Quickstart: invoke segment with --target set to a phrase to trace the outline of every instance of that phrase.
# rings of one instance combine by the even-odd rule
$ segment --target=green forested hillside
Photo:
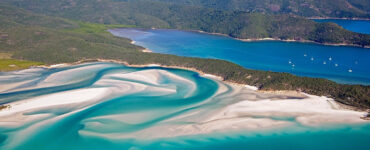
[[[166,2],[189,5],[200,6],[212,8],[230,10],[237,10],[249,12],[257,12],[275,14],[291,14],[308,17],[327,17],[350,18],[370,18],[370,0],[155,0],[157,1]]]
[[[97,25],[79,22],[53,17],[38,15],[11,7],[0,5],[0,18],[1,22],[0,35],[0,51],[4,53],[9,53],[14,58],[45,62],[46,63],[69,62],[73,62],[85,58],[99,58],[100,55],[108,55],[116,53],[121,53],[129,51],[139,51],[140,47],[136,46],[130,44],[130,40],[115,37],[104,31],[111,26],[103,25]],[[132,27],[120,25],[112,27]]]
[[[4,2],[38,13],[72,19],[105,24],[121,24],[134,25],[138,27],[148,28],[152,27],[159,28],[169,28],[182,29],[199,30],[226,34],[233,37],[253,39],[260,38],[294,39],[297,40],[308,40],[322,43],[339,44],[337,43],[353,44],[361,46],[370,46],[370,35],[355,33],[346,30],[334,24],[328,23],[319,23],[296,16],[286,15],[270,15],[258,13],[250,13],[239,11],[224,11],[194,6],[187,6],[139,0],[140,1],[110,0],[2,0]]]
[[[169,66],[175,66],[192,68],[223,77],[227,81],[258,86],[262,90],[299,90],[311,94],[322,95],[329,96],[340,102],[361,108],[370,108],[370,86],[346,85],[338,84],[328,80],[315,78],[299,77],[285,73],[278,73],[263,71],[258,71],[246,69],[238,65],[222,60],[210,59],[192,58],[161,54],[140,52],[143,48],[130,44],[130,40],[115,37],[104,30],[109,28],[120,27],[128,27],[123,25],[112,25],[96,24],[40,15],[4,5],[0,5],[0,17],[1,21],[0,36],[0,50],[1,56],[6,56],[6,59],[0,58],[0,71],[4,65],[19,65],[19,69],[29,65],[36,65],[41,63],[48,64],[74,62],[82,60],[109,59],[128,62],[130,64],[159,64]]]

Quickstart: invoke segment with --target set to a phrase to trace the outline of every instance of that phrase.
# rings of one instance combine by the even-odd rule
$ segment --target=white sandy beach
[[[152,53],[153,52],[149,49],[143,49],[142,52],[148,53]]]
[[[105,134],[82,130],[80,134],[88,136],[98,136],[110,139],[133,138],[141,138],[145,139],[149,138],[164,138],[189,135],[206,134],[217,132],[234,132],[246,130],[267,130],[287,127],[296,125],[295,123],[290,121],[272,119],[271,117],[292,117],[301,125],[313,127],[319,127],[323,125],[338,124],[355,124],[369,122],[360,118],[366,113],[343,109],[332,100],[325,97],[320,97],[311,95],[307,95],[308,98],[302,99],[290,99],[272,100],[268,99],[260,100],[243,100],[237,103],[225,107],[219,110],[210,110],[209,112],[199,111],[193,112],[186,115],[177,117],[172,120],[166,121],[159,125],[130,134],[115,133]],[[188,121],[195,122],[191,124],[172,124],[172,122]],[[102,118],[109,118],[117,121],[121,117],[113,116],[105,116]],[[140,118],[138,115],[132,118]],[[132,123],[137,123],[141,121],[131,122]],[[254,117],[258,115],[258,119]]]
[[[128,138],[158,138],[222,132],[252,130],[263,130],[287,127],[299,124],[309,127],[315,127],[327,124],[355,124],[368,122],[360,118],[367,113],[346,109],[330,98],[310,95],[303,93],[294,92],[290,95],[285,91],[278,92],[258,91],[257,87],[246,85],[229,84],[222,82],[220,78],[216,76],[207,74],[202,76],[215,80],[219,86],[218,91],[211,97],[206,99],[201,102],[196,104],[196,106],[207,106],[183,113],[169,119],[166,119],[155,125],[134,132],[126,133],[121,133],[117,131],[113,133],[103,133],[97,132],[101,129],[108,128],[109,124],[102,124],[99,120],[110,120],[132,125],[144,123],[154,118],[158,118],[169,113],[175,113],[178,109],[170,109],[164,113],[161,109],[148,110],[122,114],[109,114],[87,119],[81,122],[85,125],[85,129],[78,131],[81,136],[96,136],[113,139]],[[90,87],[54,93],[9,103],[10,108],[0,110],[0,126],[21,126],[24,124],[48,118],[56,118],[52,115],[47,113],[36,113],[32,115],[33,112],[48,111],[52,112],[56,108],[66,108],[77,111],[81,110],[118,96],[129,95],[135,93],[144,93],[148,96],[162,96],[173,95],[181,93],[180,97],[186,98],[196,94],[197,86],[195,82],[172,73],[168,71],[155,69],[148,69],[148,70],[128,72],[127,71],[117,72],[113,72],[105,75]],[[72,75],[76,72],[87,72],[108,67],[103,65],[89,66],[72,69],[68,71],[55,73],[44,79],[44,81],[39,83],[39,87],[44,87],[45,83],[53,83],[52,81],[59,82],[55,79],[60,79],[67,83],[72,82],[80,82],[72,77],[82,78],[77,75]],[[273,119],[277,117],[293,118],[294,121]],[[163,78],[170,80],[176,81],[176,84],[164,82]],[[178,91],[179,87],[187,90],[185,91]],[[178,122],[190,122],[185,125]],[[64,119],[61,116],[57,119]]]

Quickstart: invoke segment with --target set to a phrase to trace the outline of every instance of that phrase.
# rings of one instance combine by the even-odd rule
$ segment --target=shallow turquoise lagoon
[[[261,150],[270,149],[279,150],[296,149],[349,150],[347,149],[368,150],[370,146],[370,124],[366,123],[350,124],[329,124],[317,126],[308,126],[303,124],[295,117],[278,117],[241,115],[235,119],[261,121],[265,120],[287,124],[287,126],[267,128],[262,126],[252,129],[242,129],[234,130],[232,125],[213,132],[205,132],[220,124],[227,124],[236,123],[231,120],[205,126],[207,116],[211,116],[222,110],[228,105],[237,103],[245,98],[255,101],[267,99],[280,98],[272,95],[261,95],[249,90],[236,88],[216,80],[200,77],[197,73],[189,71],[156,67],[133,68],[113,63],[88,63],[79,65],[48,69],[42,68],[34,68],[20,71],[0,73],[0,104],[6,105],[11,104],[11,108],[0,111],[0,149],[8,150],[51,150],[74,149],[78,150],[103,149],[157,150],[162,149],[242,149]],[[247,127],[254,122],[243,124]],[[292,99],[288,97],[279,97],[281,98]]]
[[[337,24],[348,30],[355,32],[367,34],[370,34],[370,21],[368,20],[352,20],[334,19],[315,19],[316,22],[332,22]]]
[[[268,41],[254,42],[245,42],[228,37],[194,32],[175,30],[165,30],[157,29],[153,30],[137,29],[116,29],[109,31],[117,36],[129,38],[136,42],[135,44],[145,47],[157,53],[174,54],[174,55],[194,57],[223,59],[233,62],[247,68],[259,70],[264,70],[278,72],[286,72],[301,76],[316,77],[329,79],[341,83],[370,85],[370,50],[364,48],[340,46],[329,46],[307,43]]]

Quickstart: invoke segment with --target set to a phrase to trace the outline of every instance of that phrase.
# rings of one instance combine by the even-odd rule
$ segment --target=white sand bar
[[[303,93],[298,97],[284,95],[284,92],[270,92],[266,93],[258,91],[257,87],[228,84],[221,81],[215,76],[206,74],[203,76],[211,78],[218,84],[216,91],[210,96],[199,95],[201,86],[191,77],[186,77],[162,69],[128,70],[123,69],[106,73],[87,87],[42,95],[7,103],[10,107],[0,111],[0,126],[17,127],[27,123],[40,120],[46,122],[53,119],[56,121],[74,113],[66,113],[59,116],[52,113],[47,113],[59,108],[64,108],[76,113],[88,108],[110,100],[119,96],[124,96],[133,94],[146,95],[142,99],[135,101],[130,106],[136,104],[139,109],[126,112],[120,107],[112,113],[107,112],[93,117],[80,119],[79,123],[85,127],[77,132],[82,136],[94,136],[113,139],[130,138],[158,138],[222,132],[254,130],[263,130],[302,125],[308,127],[315,127],[328,124],[355,124],[368,122],[360,118],[367,113],[346,109],[330,98],[310,95]],[[67,83],[76,83],[90,76],[102,69],[109,67],[109,65],[99,65],[85,66],[55,73],[46,77],[36,85],[28,88],[46,87],[44,85],[63,85]],[[125,126],[129,126],[130,129],[153,121],[154,119],[159,121],[131,132],[125,132]],[[13,88],[25,83],[18,81],[14,83],[6,83]],[[158,101],[154,101],[149,96],[156,96]],[[112,128],[116,130],[101,132],[103,130]],[[161,106],[151,107],[161,102]],[[280,117],[293,119],[275,119]],[[159,99],[163,96],[170,99]],[[139,107],[148,103],[145,108]],[[33,126],[35,130],[39,126]],[[3,91],[8,89],[2,87]],[[8,76],[4,79],[9,79],[9,74]],[[199,97],[204,98],[199,101]],[[173,105],[166,105],[168,103]]]

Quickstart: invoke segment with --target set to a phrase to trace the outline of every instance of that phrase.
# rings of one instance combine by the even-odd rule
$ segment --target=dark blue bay
[[[150,29],[146,30],[142,29],[116,29],[109,31],[117,36],[129,38],[136,42],[135,44],[145,47],[157,53],[174,54],[174,55],[207,58],[213,58],[227,60],[243,66],[245,68],[278,72],[286,72],[301,76],[325,78],[340,83],[370,85],[370,49],[356,47],[342,46],[331,46],[308,43],[270,41],[252,42],[245,42],[228,37],[201,33],[186,31],[174,30]]]

